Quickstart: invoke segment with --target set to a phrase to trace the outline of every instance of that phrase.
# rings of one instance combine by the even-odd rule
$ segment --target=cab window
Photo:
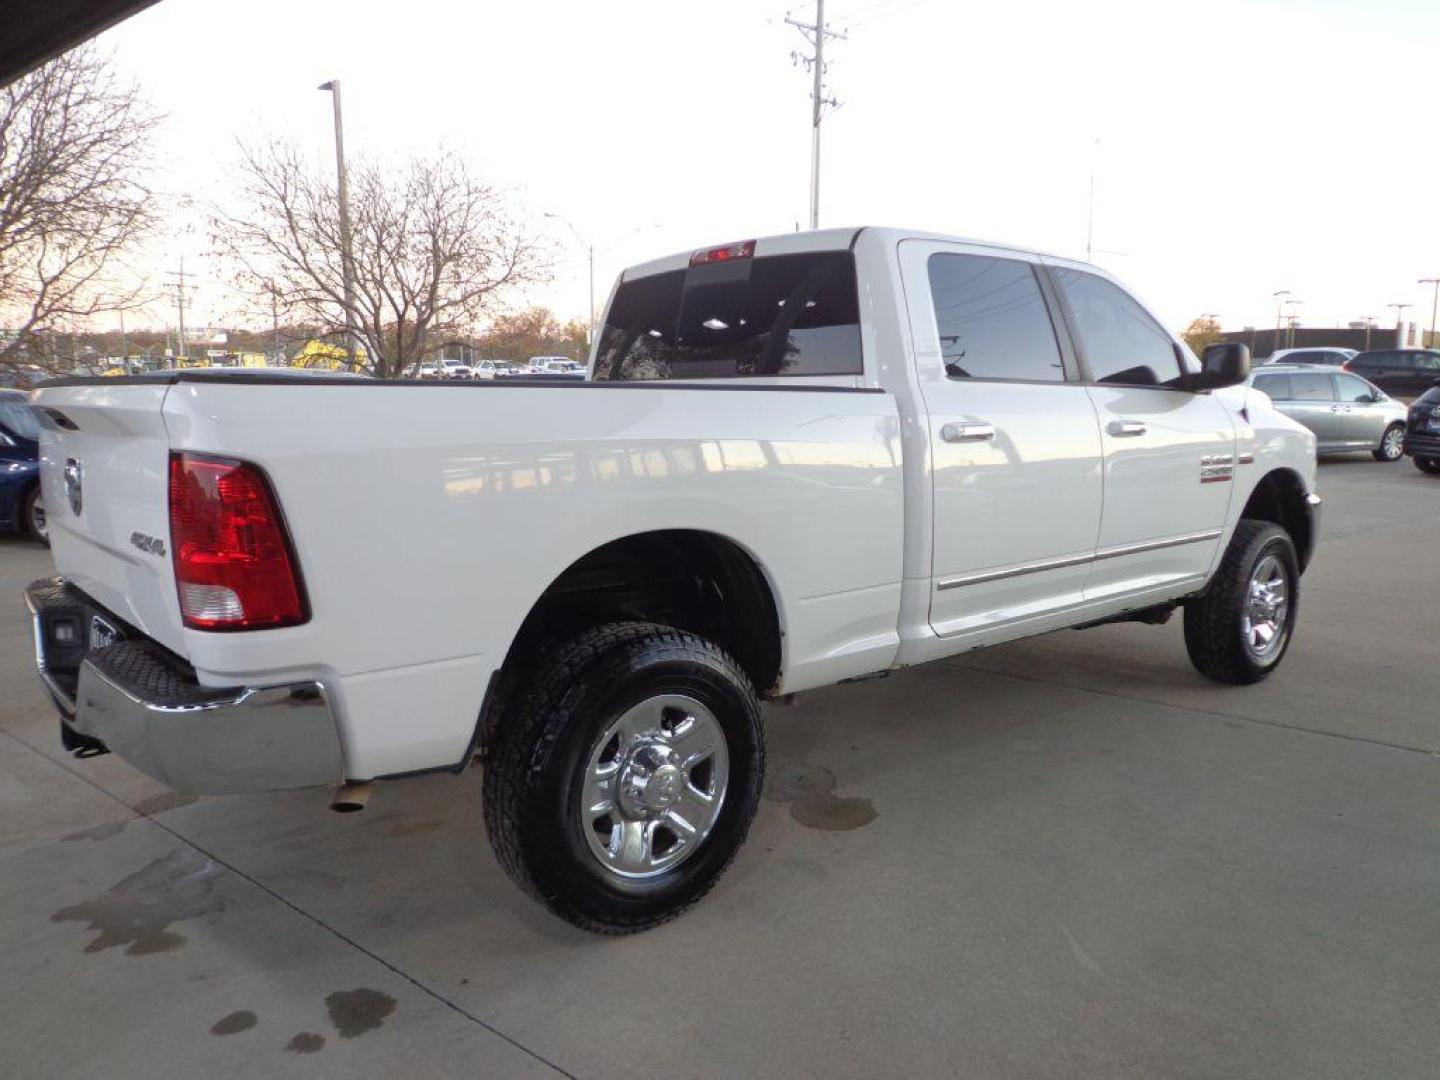
[[[1179,356],[1171,337],[1133,297],[1111,282],[1094,274],[1070,268],[1058,268],[1054,275],[1064,294],[1074,319],[1075,329],[1093,380],[1099,383],[1147,386],[1176,386],[1181,375]]]
[[[1064,371],[1054,329],[1032,265],[1019,260],[953,253],[937,253],[929,258],[927,268],[945,372],[952,378],[1055,382],[1064,381]]]

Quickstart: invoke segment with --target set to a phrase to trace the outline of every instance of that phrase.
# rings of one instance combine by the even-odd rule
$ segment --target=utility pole
[[[186,288],[183,253],[179,260],[179,271],[169,272],[178,279],[170,286],[175,288],[178,314],[179,352],[179,360],[183,362],[188,359],[186,347],[185,320],[185,292]]]
[[[1086,262],[1092,262],[1094,211],[1095,172],[1094,164],[1092,160],[1089,178],[1089,188],[1087,216]]]
[[[1287,348],[1294,348],[1295,330],[1298,320],[1298,316],[1292,312],[1286,316],[1288,323]],[[1293,305],[1297,307],[1304,303],[1292,297],[1283,301],[1282,307],[1287,307]]]
[[[823,83],[825,69],[824,48],[826,38],[847,39],[846,33],[827,29],[825,25],[824,0],[816,0],[815,24],[801,22],[787,15],[785,21],[800,30],[814,48],[813,57],[792,53],[792,61],[806,66],[813,73],[812,108],[811,185],[810,196],[810,229],[819,229],[819,208],[821,127],[825,106],[838,107],[838,101],[833,98],[826,98]]]
[[[1440,309],[1440,278],[1418,279],[1418,284],[1432,284],[1434,288],[1434,296],[1432,300],[1432,318],[1430,328],[1429,338],[1425,345],[1431,348],[1435,348],[1437,309]]]
[[[271,297],[272,315],[272,349],[277,366],[282,357],[278,324],[278,298],[276,289],[273,280],[269,284],[269,292]]]
[[[333,79],[317,87],[323,91],[328,91],[332,94],[337,175],[338,208],[342,250],[341,255],[346,329],[346,345],[349,371],[356,371],[356,339],[354,313],[355,299],[350,221],[349,217],[347,173],[344,152],[340,79]]]

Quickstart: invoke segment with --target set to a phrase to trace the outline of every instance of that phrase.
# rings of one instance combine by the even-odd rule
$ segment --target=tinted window
[[[1356,376],[1345,374],[1336,375],[1339,400],[1347,402],[1368,401],[1373,397],[1375,390],[1368,383]]]
[[[1289,374],[1271,374],[1267,375],[1258,375],[1254,381],[1255,388],[1265,393],[1274,400],[1287,400],[1291,398],[1290,379]]]
[[[1175,385],[1180,375],[1179,361],[1171,338],[1135,300],[1111,282],[1092,274],[1062,267],[1055,272],[1071,309],[1092,377],[1098,382],[1131,385]]]
[[[618,288],[602,332],[594,378],[624,380],[861,374],[862,364],[854,259],[850,252],[815,252],[706,264],[625,282]]]
[[[1416,354],[1416,365],[1421,371],[1435,373],[1440,373],[1440,354],[1430,353],[1425,353],[1421,354]]]
[[[947,374],[953,377],[1063,382],[1064,374],[1055,334],[1032,266],[1022,261],[970,255],[940,253],[929,258],[928,269],[942,356]]]
[[[1352,366],[1407,369],[1414,367],[1414,355],[1401,350],[1388,350],[1363,353],[1351,361]]]
[[[1326,373],[1301,373],[1297,372],[1290,375],[1290,400],[1303,401],[1335,401],[1335,391],[1331,376]]]
[[[26,402],[12,397],[0,398],[0,427],[13,434],[33,440],[39,440],[39,425],[37,417]]]

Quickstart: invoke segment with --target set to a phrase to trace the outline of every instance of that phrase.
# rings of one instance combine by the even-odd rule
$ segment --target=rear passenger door
[[[1295,371],[1290,376],[1290,397],[1287,414],[1314,432],[1321,447],[1333,448],[1345,445],[1348,436],[1342,407],[1337,398],[1332,377],[1327,371],[1305,372]]]
[[[1230,413],[1216,396],[1179,388],[1185,355],[1175,340],[1137,300],[1116,283],[1084,266],[1055,262],[1051,270],[1099,423],[1103,448],[1104,506],[1095,562],[1085,585],[1086,601],[1150,593],[1162,600],[1204,580],[1217,554],[1227,516],[1235,459],[1235,426]]]
[[[1083,587],[1099,529],[1101,509],[1101,448],[1095,413],[1055,323],[1043,276],[1034,262],[981,247],[925,240],[907,240],[900,244],[900,260],[930,449],[933,514],[930,623],[938,635],[983,634],[1044,616],[1083,603]]]

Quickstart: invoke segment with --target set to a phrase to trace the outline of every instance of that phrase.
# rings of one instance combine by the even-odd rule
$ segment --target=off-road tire
[[[764,772],[764,741],[756,690],[738,664],[719,647],[690,633],[649,623],[610,623],[584,632],[561,645],[536,652],[529,680],[510,695],[484,768],[484,815],[490,840],[501,865],[521,888],[573,925],[601,934],[627,934],[647,929],[673,918],[704,896],[720,877],[743,842],[757,808]],[[589,749],[606,727],[630,706],[657,693],[692,695],[712,711],[724,732],[729,758],[729,781],[718,819],[695,853],[658,878],[623,888],[603,872],[589,849],[574,808]]]
[[[1390,440],[1392,432],[1398,432],[1403,439],[1404,424],[1396,423],[1389,426],[1383,434],[1379,445],[1370,452],[1375,460],[1383,462],[1398,462],[1404,455],[1403,446],[1399,438],[1393,443],[1394,449],[1393,457],[1386,449],[1388,440]]]
[[[1298,613],[1300,571],[1294,545],[1286,530],[1266,521],[1241,519],[1218,569],[1204,593],[1185,604],[1184,627],[1186,646],[1193,665],[1203,675],[1218,682],[1237,685],[1254,684],[1266,678],[1279,666],[1293,639]],[[1261,559],[1270,554],[1277,554],[1285,570],[1289,587],[1289,609],[1282,642],[1274,655],[1259,663],[1242,642],[1241,623],[1251,574]]]

